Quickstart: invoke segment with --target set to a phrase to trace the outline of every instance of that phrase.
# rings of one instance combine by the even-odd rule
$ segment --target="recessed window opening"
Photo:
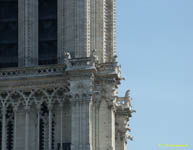
[[[57,62],[57,0],[39,0],[39,65],[56,64]]]
[[[19,66],[18,65],[18,0],[0,0],[0,68],[15,67]]]

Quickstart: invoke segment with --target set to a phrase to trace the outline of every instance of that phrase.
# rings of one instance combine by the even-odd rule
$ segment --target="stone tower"
[[[129,91],[127,91],[125,97],[117,97],[117,87],[120,83],[121,78],[120,73],[120,68],[117,64],[115,52],[115,0],[0,0],[0,136],[0,149],[3,150],[126,150],[126,145],[128,138],[132,138],[128,135],[127,123],[132,112],[130,102]]]

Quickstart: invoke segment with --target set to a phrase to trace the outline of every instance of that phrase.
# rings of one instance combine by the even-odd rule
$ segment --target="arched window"
[[[7,150],[13,150],[14,140],[14,118],[13,107],[9,106],[7,109],[6,120],[7,123],[6,126],[7,137],[6,142]]]
[[[39,141],[40,141],[39,150],[44,150],[48,149],[48,148],[49,143],[48,145],[49,140],[48,142],[49,136],[48,138],[49,134],[49,117],[48,119],[49,111],[46,103],[43,103],[41,106],[40,116],[40,120]],[[53,119],[52,121],[52,134],[51,132],[52,136],[51,134],[52,142],[52,149],[54,149],[55,143],[54,139],[55,139],[54,135],[55,137],[54,131],[55,133],[55,123]],[[52,114],[53,116],[51,117],[54,117],[54,114]]]
[[[56,64],[57,62],[57,0],[39,0],[39,65]]]
[[[18,0],[0,0],[0,68],[13,67],[17,67],[18,65]]]

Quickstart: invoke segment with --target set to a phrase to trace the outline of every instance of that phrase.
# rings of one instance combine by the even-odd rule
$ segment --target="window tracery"
[[[25,110],[24,113],[28,113],[27,117],[29,117],[27,120],[29,122],[25,122],[25,126],[30,124],[29,123],[30,115],[28,114],[33,113],[37,113],[38,116],[38,109],[39,109],[39,116],[36,121],[37,123],[39,118],[39,125],[40,126],[36,125],[37,130],[37,132],[39,128],[39,133],[37,136],[37,140],[39,140],[39,150],[46,150],[50,149],[53,150],[56,148],[55,137],[55,130],[56,126],[55,117],[55,113],[53,107],[57,104],[61,103],[65,103],[66,99],[68,101],[69,97],[68,93],[69,91],[68,87],[49,87],[47,88],[41,88],[26,90],[28,89],[18,90],[4,91],[0,91],[0,107],[1,111],[0,116],[0,134],[2,135],[0,139],[1,140],[0,145],[1,149],[2,147],[2,143],[4,143],[3,137],[5,140],[5,144],[6,150],[13,150],[15,142],[14,144],[14,138],[16,138],[14,134],[15,134],[14,130],[15,128],[15,115],[15,111],[18,107],[21,109]],[[7,122],[3,122],[2,119],[3,113],[3,109],[6,113],[5,114],[5,121]],[[2,133],[3,131],[2,125],[5,123],[5,133]],[[25,133],[30,128],[28,127],[24,127],[25,129]],[[28,132],[25,136],[31,136]],[[31,111],[32,109],[34,110],[34,107],[37,111]],[[22,121],[26,121],[25,119]],[[60,124],[60,122],[57,123]]]
[[[7,108],[6,121],[6,125],[7,139],[6,137],[7,143],[6,143],[7,145],[7,150],[13,150],[14,134],[14,117],[13,108],[14,107],[10,106]]]

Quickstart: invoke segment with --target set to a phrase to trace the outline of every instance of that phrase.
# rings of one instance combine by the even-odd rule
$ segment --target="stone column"
[[[40,116],[41,104],[38,104],[37,107],[37,148],[35,149],[39,150],[40,144],[40,139],[39,141],[40,137]]]
[[[2,109],[2,142],[1,140],[2,144],[2,150],[6,150],[6,114],[7,110],[6,106],[3,106]]]
[[[63,150],[63,103],[60,103],[60,145],[61,143],[60,148],[62,150]]]
[[[34,66],[38,64],[38,0],[19,0],[19,48],[18,52],[19,58],[19,66],[21,67]]]
[[[80,150],[84,150],[83,145],[84,147],[84,133],[83,135],[84,128],[83,130],[84,126],[83,123],[85,120],[84,121],[85,117],[84,119],[83,108],[84,110],[83,106],[83,102],[81,98],[79,100],[79,105],[78,116],[77,117],[79,121],[79,148]]]
[[[92,123],[91,125],[92,119],[92,112],[91,114],[92,108],[92,97],[90,96],[85,96],[87,97],[83,97],[83,106],[84,112],[81,114],[84,115],[84,120],[85,118],[84,123],[85,123],[83,127],[82,126],[84,133],[83,131],[84,137],[84,150],[92,150]]]
[[[13,149],[16,150],[16,146],[17,142],[16,144],[17,139],[16,141],[17,135],[17,111],[18,109],[16,105],[14,108],[14,138]]]
[[[80,132],[79,128],[80,130],[79,126],[80,128],[79,123],[79,111],[78,113],[79,105],[79,98],[80,97],[76,96],[71,100],[71,144],[72,142],[71,146],[71,150],[76,150],[80,148],[78,148],[79,142],[79,130]]]
[[[52,108],[53,108],[52,104],[48,104],[49,116],[49,134],[48,132],[49,138],[48,136],[49,139],[48,150],[52,150]]]
[[[29,111],[30,109],[28,105],[26,105],[25,108],[25,150],[28,150],[29,148]]]

